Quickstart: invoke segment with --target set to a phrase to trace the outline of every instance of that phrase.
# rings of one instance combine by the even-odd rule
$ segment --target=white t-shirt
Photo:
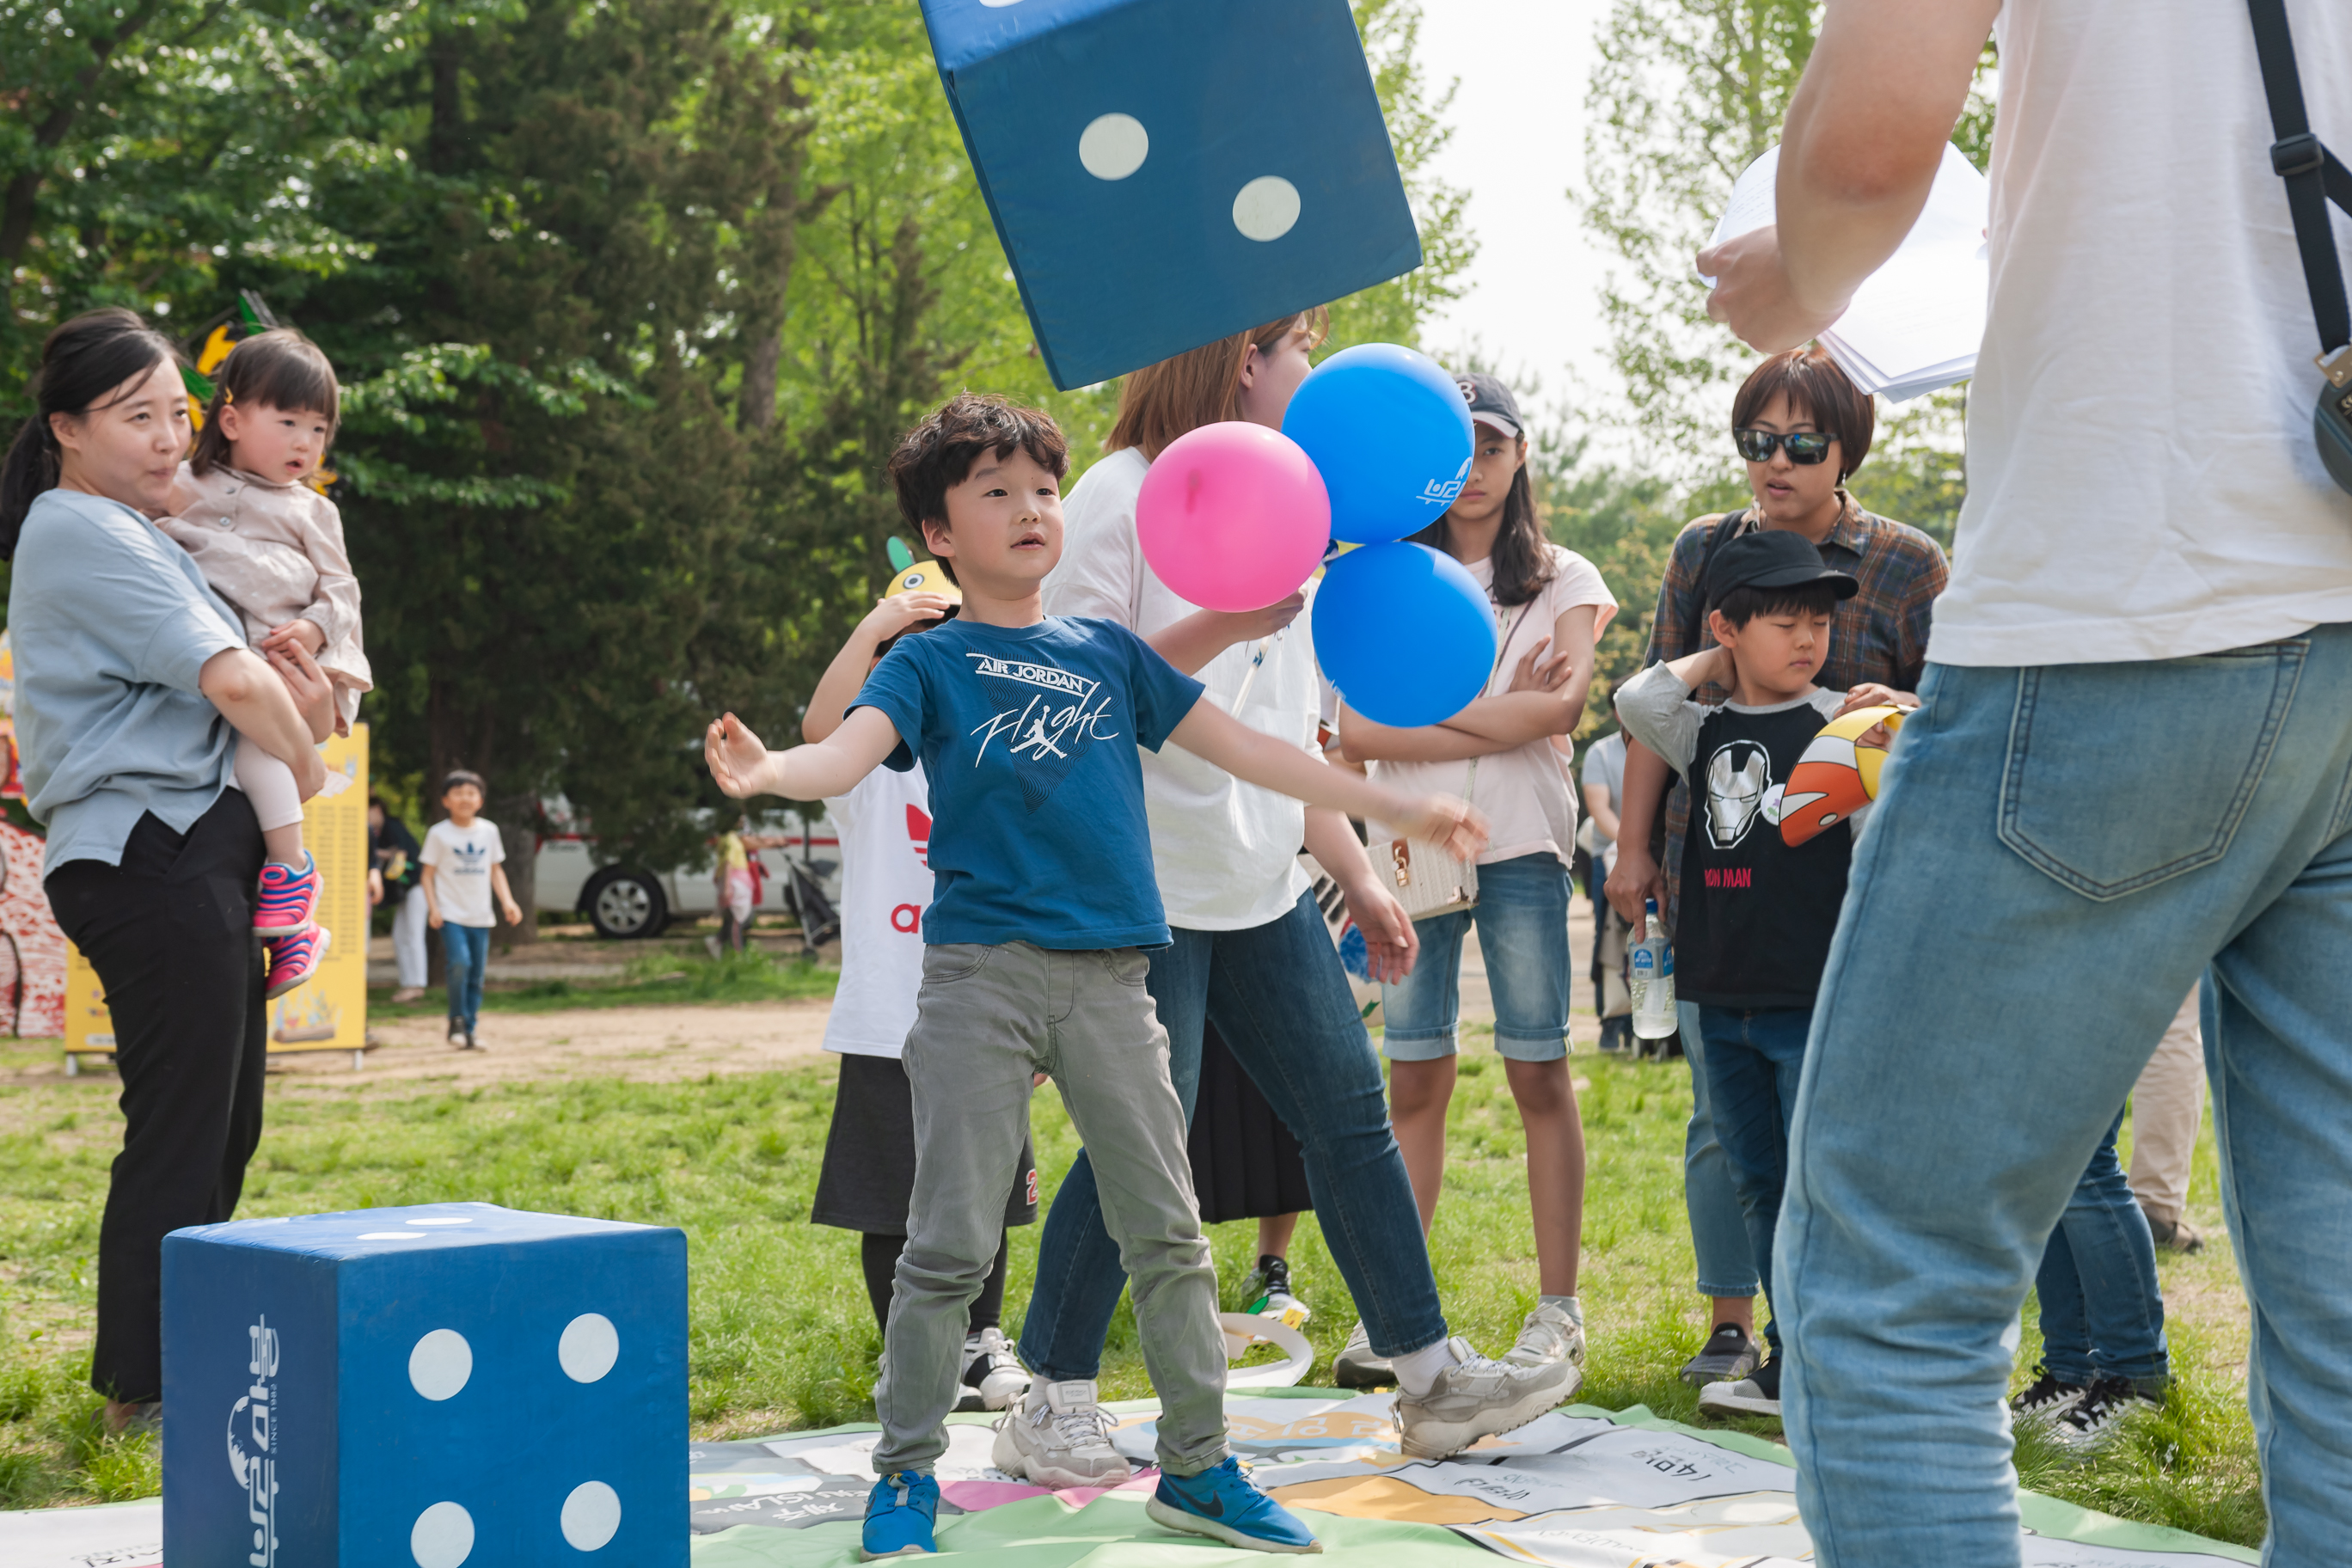
[[[1442,792],[1468,799],[1489,821],[1489,846],[1477,860],[1483,865],[1544,852],[1566,861],[1572,856],[1578,814],[1562,760],[1545,736],[1513,749],[1478,758],[1474,780],[1470,763],[1374,763],[1370,773],[1376,783],[1412,796]],[[1547,546],[1557,571],[1538,597],[1522,605],[1505,607],[1492,603],[1493,560],[1464,563],[1481,588],[1487,591],[1504,647],[1486,689],[1487,696],[1507,692],[1518,660],[1541,640],[1556,635],[1558,616],[1575,606],[1595,606],[1595,643],[1616,612],[1616,602],[1598,570],[1582,556],[1557,546]],[[1375,846],[1391,842],[1399,836],[1387,824],[1367,823],[1368,837]],[[1545,658],[1560,650],[1546,648]]]
[[[1293,799],[1234,779],[1223,771],[1172,744],[1140,756],[1156,877],[1171,926],[1210,931],[1251,929],[1287,913],[1310,883],[1296,859],[1303,843],[1304,807]],[[1112,618],[1147,637],[1201,609],[1170,591],[1142,558],[1135,525],[1135,501],[1150,465],[1137,448],[1110,453],[1085,473],[1065,500],[1065,554],[1044,585],[1043,606],[1047,615]],[[1257,643],[1236,644],[1194,673],[1211,700],[1251,727],[1313,752],[1321,695],[1310,630],[1313,584],[1308,584],[1308,605],[1286,631],[1270,639],[1253,679]]]
[[[2317,340],[2284,187],[2268,163],[2272,132],[2244,0],[2009,0],[2000,16],[2000,107],[1991,163],[1990,315],[1969,405],[1969,493],[1958,531],[1951,584],[1936,605],[1929,658],[1945,663],[2000,666],[2154,659],[2236,647],[2352,618],[2352,499],[2331,485],[2312,445]],[[2352,156],[2352,6],[2342,0],[2285,0],[2314,131],[2341,156]],[[2352,252],[2352,222],[2332,209],[2339,247]]]
[[[826,805],[841,834],[843,967],[823,1044],[829,1051],[898,1058],[916,1018],[923,958],[922,913],[933,895],[933,879],[926,862],[931,826],[925,777],[919,762],[904,773],[877,766],[846,795],[827,798]]]
[[[470,826],[462,829],[446,818],[429,827],[421,854],[421,863],[435,869],[434,898],[446,923],[487,929],[495,925],[491,868],[507,858],[498,827],[487,818],[478,816]]]

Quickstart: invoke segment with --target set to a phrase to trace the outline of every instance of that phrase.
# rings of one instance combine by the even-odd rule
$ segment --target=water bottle
[[[1630,989],[1633,1000],[1633,1028],[1635,1035],[1643,1039],[1664,1039],[1677,1034],[1679,1024],[1675,994],[1673,952],[1664,931],[1656,900],[1646,900],[1646,938],[1630,949]]]

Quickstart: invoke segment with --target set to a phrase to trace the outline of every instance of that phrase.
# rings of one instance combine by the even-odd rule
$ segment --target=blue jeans
[[[1531,1062],[1559,1060],[1565,1055],[1572,977],[1567,927],[1570,885],[1567,869],[1554,854],[1534,854],[1478,867],[1478,900],[1473,908],[1416,921],[1421,950],[1414,969],[1402,982],[1383,984],[1384,1053],[1392,1060],[1433,1060],[1456,1054],[1461,950],[1464,933],[1475,921],[1496,1014],[1495,1042],[1499,1055]]]
[[[1728,1166],[1753,1259],[1760,1261],[1759,1281],[1769,1303],[1771,1291],[1770,1262],[1787,1172],[1788,1140],[1812,1015],[1811,1008],[1737,1010],[1701,1006],[1699,1010],[1714,1128]],[[1777,1310],[1764,1335],[1775,1354],[1783,1349]]]
[[[1698,1292],[1712,1298],[1754,1297],[1759,1289],[1759,1273],[1729,1163],[1716,1130],[1698,1004],[1677,1002],[1679,1034],[1692,1079],[1693,1109],[1685,1132],[1685,1208],[1695,1252]]]
[[[1819,1001],[1797,1112],[1774,1277],[1791,1360],[1784,1415],[1803,1513],[1824,1568],[1896,1563],[2017,1564],[2019,1519],[2005,1410],[2017,1316],[2047,1241],[2183,994],[2206,974],[2203,1021],[2226,1216],[2252,1312],[2248,1381],[2276,1565],[2334,1562],[2352,1488],[2352,1360],[2339,1353],[2352,1270],[2344,1217],[2352,1157],[2352,626],[2330,626],[2273,644],[2172,660],[2034,668],[1929,666],[1861,842]]]
[[[1437,1342],[1447,1332],[1410,1183],[1389,1124],[1382,1075],[1328,931],[1311,896],[1304,893],[1287,915],[1242,931],[1173,931],[1173,945],[1152,953],[1147,984],[1169,1037],[1170,1073],[1189,1122],[1198,1087],[1204,1021],[1213,1018],[1221,1037],[1302,1146],[1309,1189],[1326,1241],[1361,1315],[1376,1354],[1400,1355]],[[1018,1347],[1031,1371],[1050,1381],[1096,1378],[1106,1335],[1126,1281],[1116,1246],[1106,1233],[1092,1163],[1083,1150],[1060,1185],[1041,1234],[1035,1279]]]
[[[446,960],[447,1010],[451,1026],[469,1033],[475,1029],[480,1007],[490,930],[445,921],[441,929]]]
[[[2123,1114],[2118,1111],[2046,1246],[2036,1280],[2047,1369],[2063,1381],[2081,1385],[2098,1376],[2127,1378],[2154,1393],[2169,1373],[2152,1235],[2115,1151]]]

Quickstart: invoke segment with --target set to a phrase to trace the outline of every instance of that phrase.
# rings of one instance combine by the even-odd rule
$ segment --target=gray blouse
[[[247,646],[239,620],[204,582],[192,557],[134,510],[120,501],[58,488],[37,497],[24,523],[10,580],[8,622],[16,671],[15,716],[30,814],[48,828],[44,875],[74,859],[120,864],[124,845],[142,816],[152,811],[167,828],[184,833],[212,806],[230,780],[236,734],[198,686],[201,668],[217,652]]]

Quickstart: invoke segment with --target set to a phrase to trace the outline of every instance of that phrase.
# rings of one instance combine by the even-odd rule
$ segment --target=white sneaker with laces
[[[1556,1303],[1544,1301],[1528,1314],[1515,1346],[1501,1358],[1504,1362],[1521,1366],[1537,1366],[1565,1359],[1581,1367],[1586,1357],[1583,1323]]]
[[[1356,1389],[1393,1385],[1397,1381],[1390,1360],[1374,1354],[1370,1346],[1368,1330],[1360,1319],[1352,1329],[1343,1349],[1333,1362],[1333,1379],[1339,1387]]]
[[[991,1326],[966,1336],[956,1410],[962,1412],[1006,1409],[1025,1393],[1032,1381],[999,1328]]]
[[[1457,1337],[1449,1341],[1456,1363],[1441,1371],[1427,1394],[1416,1396],[1400,1390],[1394,1401],[1403,1452],[1413,1458],[1442,1459],[1463,1450],[1482,1437],[1514,1429],[1568,1401],[1581,1384],[1581,1371],[1565,1358],[1533,1366],[1491,1360],[1476,1353],[1466,1341]]]
[[[1007,1475],[1049,1488],[1113,1488],[1131,1479],[1131,1467],[1108,1441],[1112,1424],[1097,1402],[1096,1383],[1090,1380],[1033,1384],[1024,1397],[997,1423],[992,1462]]]

